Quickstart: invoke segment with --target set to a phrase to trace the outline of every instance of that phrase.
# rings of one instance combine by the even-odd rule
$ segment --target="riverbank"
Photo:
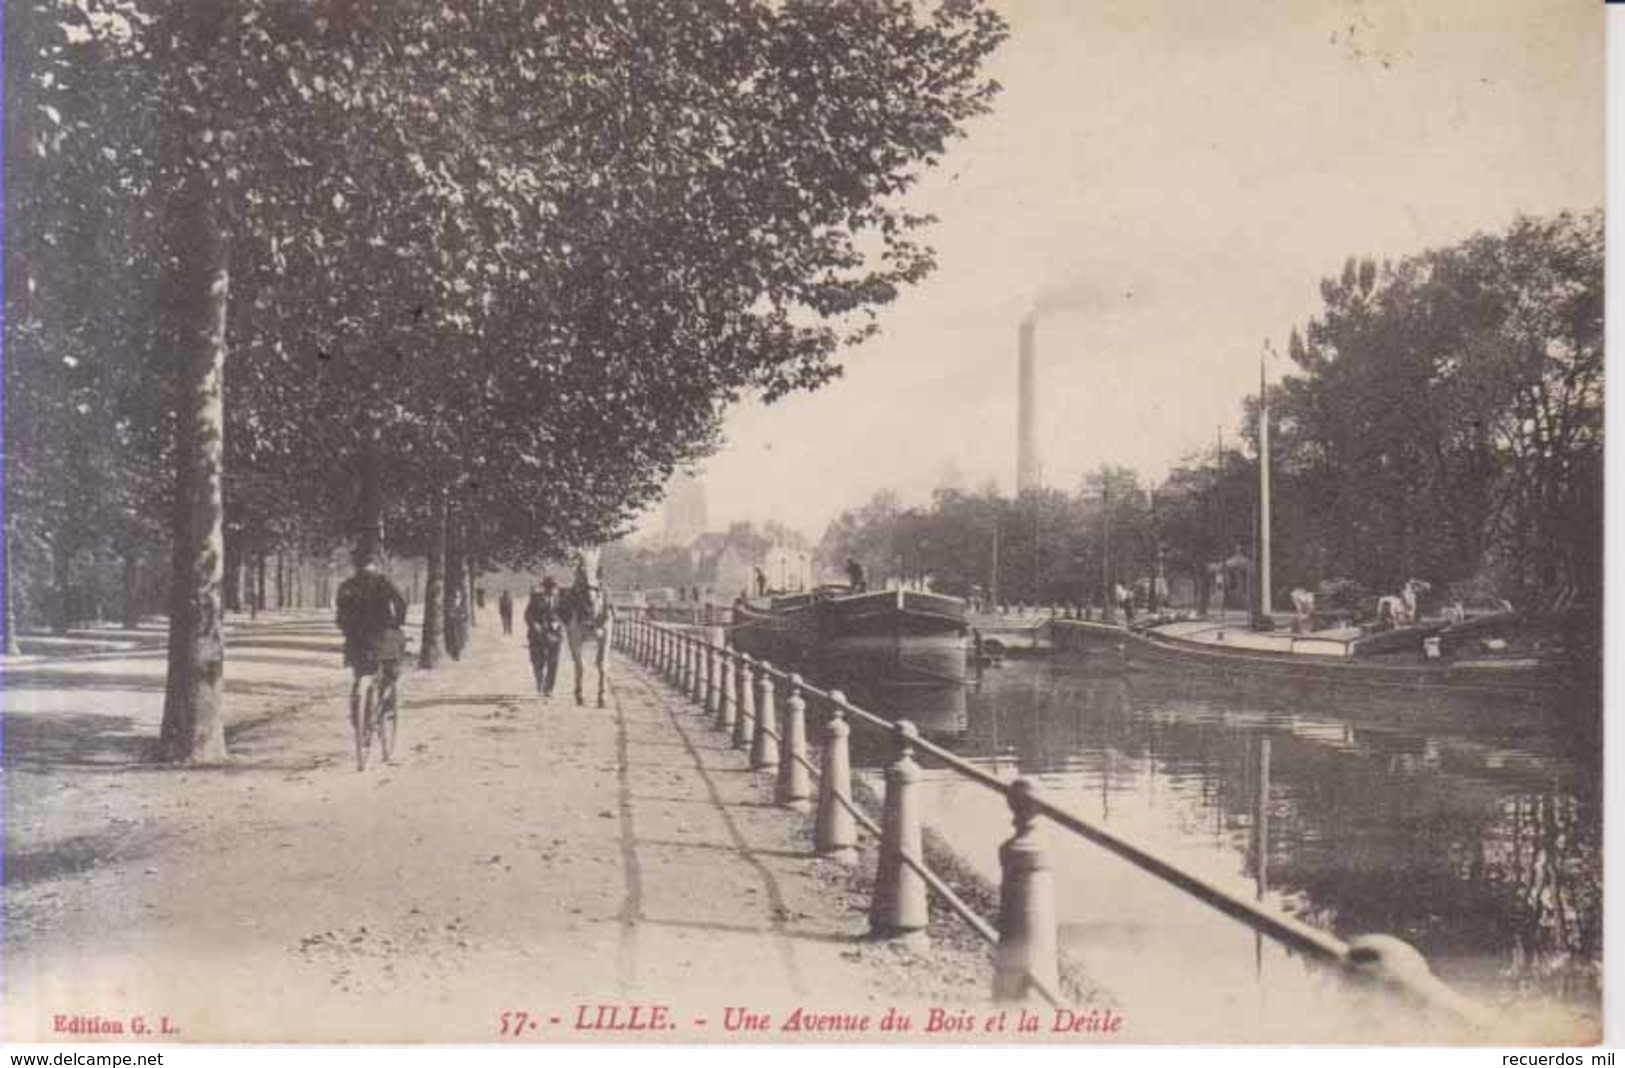
[[[986,1011],[992,971],[986,948],[941,938],[927,952],[869,939],[862,877],[812,857],[805,822],[771,804],[772,785],[645,671],[614,657],[611,707],[603,710],[536,696],[520,640],[482,626],[463,662],[406,676],[398,763],[355,772],[346,713],[347,677],[325,618],[266,615],[234,637],[228,665],[230,763],[218,767],[164,768],[144,763],[162,708],[163,654],[158,648],[115,657],[6,666],[6,1029],[9,1040],[128,1039],[135,1018],[154,1031],[166,1017],[179,1041],[715,1041],[816,1036],[782,1030],[794,1009],[882,1018],[893,1007],[924,1023],[932,1007]],[[729,1008],[767,1018],[767,1030],[729,1030]]]

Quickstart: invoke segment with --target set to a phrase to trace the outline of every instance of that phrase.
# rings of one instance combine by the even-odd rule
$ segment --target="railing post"
[[[783,734],[775,794],[776,803],[800,812],[811,811],[811,784],[809,772],[805,762],[807,749],[805,727],[806,700],[802,691],[803,679],[797,674],[791,674],[788,681],[789,696],[786,701],[782,718]]]
[[[857,841],[855,820],[849,807],[851,800],[851,774],[849,745],[850,727],[845,718],[845,696],[839,691],[832,691],[830,718],[824,733],[824,747],[814,832],[815,848],[819,854],[844,863],[855,863]]]
[[[708,656],[708,639],[702,634],[696,634],[694,649],[694,675],[692,687],[692,700],[703,711],[708,711],[708,691],[710,666]]]
[[[905,862],[905,858],[922,864],[922,828],[917,796],[919,769],[913,758],[914,743],[918,737],[917,727],[909,720],[899,720],[894,729],[897,753],[885,776],[886,786],[878,867],[870,918],[872,933],[885,936],[910,935],[923,931],[928,923],[926,885],[917,871]]]
[[[715,717],[718,709],[717,671],[718,667],[715,645],[708,628],[703,634],[704,676],[703,709],[707,715]]]
[[[734,665],[732,652],[724,645],[717,649],[718,670],[717,674],[716,711],[715,725],[718,729],[731,732],[734,722],[734,701],[732,692]]]
[[[1009,788],[1008,799],[1016,831],[999,849],[1002,873],[998,947],[995,954],[994,997],[997,1001],[1025,1001],[1032,992],[1035,982],[1048,991],[1058,991],[1058,930],[1053,879],[1036,824],[1037,815],[1033,801],[1034,786],[1028,779],[1018,779]]]
[[[678,649],[678,658],[677,669],[674,684],[680,695],[687,697],[690,689],[690,682],[692,670],[692,644],[687,634],[681,631],[677,633]]]
[[[755,728],[752,740],[751,757],[751,768],[758,770],[776,768],[779,762],[779,741],[776,735],[776,724],[774,694],[775,686],[771,665],[763,660],[756,676]]]
[[[751,746],[754,716],[752,706],[752,660],[748,655],[742,654],[738,658],[735,683],[736,708],[732,747],[736,749],[744,749]]]
[[[663,678],[668,678],[670,671],[671,649],[671,635],[663,626],[656,629],[658,649],[656,663],[657,673]]]
[[[685,650],[683,676],[681,684],[681,690],[684,697],[689,700],[693,701],[699,675],[698,664],[698,645],[691,633],[685,632],[683,637]]]

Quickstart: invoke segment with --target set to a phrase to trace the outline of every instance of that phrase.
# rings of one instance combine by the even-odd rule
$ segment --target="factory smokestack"
[[[1022,320],[1019,331],[1018,380],[1018,426],[1017,495],[1040,488],[1041,477],[1037,454],[1035,425],[1036,419],[1034,333],[1035,319],[1030,316]]]

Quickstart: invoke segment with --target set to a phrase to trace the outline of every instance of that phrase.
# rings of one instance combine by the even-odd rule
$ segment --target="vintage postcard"
[[[4,1039],[16,1043],[727,1043],[1583,1045],[1602,1041],[1604,5],[1590,0],[826,0],[16,0],[4,8]]]

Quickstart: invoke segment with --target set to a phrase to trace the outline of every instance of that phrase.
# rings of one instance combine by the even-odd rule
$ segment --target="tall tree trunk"
[[[381,559],[382,501],[378,455],[378,428],[369,421],[362,431],[360,445],[357,513],[356,552],[363,559],[376,561]]]
[[[267,609],[267,555],[263,550],[257,554],[256,561],[255,588],[254,603],[256,614]]]
[[[466,636],[466,606],[467,586],[464,568],[464,538],[458,517],[448,515],[445,561],[444,629],[446,650],[454,660],[460,659]]]
[[[223,389],[229,273],[226,239],[217,216],[208,173],[191,161],[179,161],[185,169],[166,216],[174,274],[167,297],[174,320],[176,405],[175,502],[168,669],[161,733],[164,758],[178,762],[219,761],[226,756],[224,732],[224,650],[221,629],[221,590],[223,574]],[[187,120],[178,116],[169,121],[185,124]]]
[[[243,555],[239,537],[234,537],[228,534],[225,539],[224,558],[224,578],[223,597],[225,612],[242,612],[242,591]]]
[[[52,594],[51,623],[53,631],[59,634],[65,633],[69,628],[72,617],[71,567],[72,555],[62,534],[58,533],[52,542]]]
[[[279,549],[275,555],[275,580],[276,606],[279,611],[284,610],[287,606],[288,599],[286,582],[285,555],[284,551]]]
[[[138,550],[134,545],[126,545],[122,552],[123,573],[122,616],[122,624],[125,629],[135,629],[139,623],[140,613],[139,599],[140,593]]]
[[[15,609],[15,600],[12,577],[12,552],[11,531],[9,522],[5,522],[3,526],[4,576],[4,606],[5,654],[15,656],[21,653],[18,639]]]
[[[442,587],[447,536],[448,502],[443,494],[436,503],[427,561],[427,571],[423,598],[420,667],[430,669],[436,667],[445,656],[442,641]]]

